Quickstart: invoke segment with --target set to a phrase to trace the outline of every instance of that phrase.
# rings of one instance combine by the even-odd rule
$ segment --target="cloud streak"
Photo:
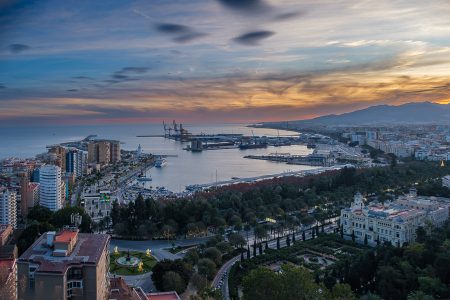
[[[8,48],[11,53],[18,54],[28,50],[32,47],[29,46],[24,44],[12,44],[8,46]]]
[[[234,38],[233,41],[240,44],[248,46],[258,46],[261,41],[270,37],[274,35],[275,33],[271,31],[263,30],[262,31],[258,31],[250,32],[246,33]]]

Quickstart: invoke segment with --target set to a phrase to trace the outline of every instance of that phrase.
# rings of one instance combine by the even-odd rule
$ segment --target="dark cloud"
[[[134,78],[130,76],[144,74],[150,70],[149,68],[145,67],[125,67],[120,70],[113,73],[111,76],[114,79],[110,80],[106,80],[105,82],[113,84],[118,83],[124,81],[128,81],[139,80],[136,78]]]
[[[206,36],[207,34],[195,31],[195,30],[188,26],[183,25],[179,24],[165,23],[160,23],[155,25],[155,27],[159,32],[173,36],[176,36],[172,40],[177,43],[188,43],[199,38]]]
[[[225,7],[238,12],[249,14],[253,14],[260,13],[266,11],[270,9],[269,5],[267,4],[262,0],[219,0],[217,1]]]
[[[6,86],[0,83],[0,89],[5,89],[6,87]]]
[[[255,32],[250,32],[237,37],[232,40],[234,41],[241,44],[249,46],[255,46],[259,44],[259,42],[275,34],[274,32],[270,31],[253,31]]]
[[[124,73],[131,74],[143,74],[150,70],[146,67],[124,67],[123,69],[119,71],[119,73],[124,74]]]
[[[172,34],[183,34],[188,33],[192,31],[190,27],[184,25],[167,23],[159,23],[161,24],[156,24],[155,26],[157,30],[163,33]]]
[[[116,73],[112,75],[113,78],[118,80],[127,79],[128,77],[129,76],[118,73]]]
[[[82,80],[93,80],[93,79],[92,77],[84,76],[74,76],[73,79]]]
[[[30,49],[31,47],[27,45],[21,44],[12,44],[8,46],[9,51],[12,53],[17,54]]]
[[[79,90],[77,89],[69,89],[66,91],[71,92],[76,92]]]
[[[292,12],[282,13],[275,16],[274,19],[277,21],[282,21],[295,18],[298,17],[304,16],[306,13],[303,11],[299,11],[295,12]]]
[[[196,32],[192,32],[184,35],[181,35],[177,37],[174,38],[173,41],[179,43],[188,43],[192,41],[203,37],[207,35],[208,34]]]

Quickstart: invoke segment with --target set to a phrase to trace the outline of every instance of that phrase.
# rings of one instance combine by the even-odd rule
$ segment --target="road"
[[[224,263],[217,273],[211,284],[212,287],[216,288],[221,290],[222,294],[222,299],[229,300],[228,278],[229,272],[231,268],[234,264],[240,260],[241,256],[239,255],[235,257]],[[332,233],[335,227],[335,224],[331,224],[324,226],[324,232],[328,234],[328,233]],[[272,249],[276,249],[277,239],[272,240],[268,241],[268,247]],[[280,248],[283,248],[287,246],[286,241],[286,236],[282,236],[284,237],[280,237]],[[295,235],[296,239],[296,243],[302,242],[302,232],[296,232]],[[312,237],[311,230],[307,230],[309,231],[305,231],[305,240],[309,240],[313,238]],[[253,250],[250,245],[250,258],[253,257]],[[292,233],[288,236],[292,239]],[[246,260],[246,253],[244,253],[244,257]],[[257,254],[259,251],[257,248]],[[263,249],[265,246],[263,244]]]

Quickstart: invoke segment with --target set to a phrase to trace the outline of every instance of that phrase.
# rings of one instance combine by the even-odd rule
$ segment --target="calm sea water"
[[[290,165],[265,161],[253,160],[242,158],[246,155],[251,154],[259,155],[277,152],[306,155],[312,151],[303,146],[298,145],[247,150],[231,149],[211,150],[195,153],[183,150],[186,144],[162,138],[149,138],[135,137],[138,135],[163,134],[162,124],[122,124],[121,125],[69,126],[17,128],[0,128],[0,159],[10,157],[30,157],[46,151],[46,145],[82,139],[91,134],[96,134],[100,138],[116,139],[123,142],[122,148],[126,150],[135,150],[140,145],[145,153],[176,155],[178,157],[169,157],[167,165],[162,169],[152,168],[148,172],[154,180],[150,183],[154,187],[163,186],[173,191],[183,191],[186,185],[206,183],[231,179],[231,177],[237,177],[244,178],[300,170],[311,169],[315,167]],[[278,134],[276,130],[256,128],[249,128],[242,124],[219,124],[203,125],[184,125],[193,134],[204,133],[236,133],[261,135],[274,136]],[[285,131],[279,131],[280,135],[291,135],[296,133]]]

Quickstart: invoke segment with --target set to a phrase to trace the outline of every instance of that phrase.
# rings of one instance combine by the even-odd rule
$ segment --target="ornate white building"
[[[349,237],[354,235],[356,241],[363,242],[366,238],[369,245],[375,245],[378,243],[389,242],[393,245],[398,247],[406,243],[414,242],[416,238],[416,231],[419,226],[425,226],[429,225],[440,226],[449,218],[449,207],[450,199],[437,198],[433,197],[418,197],[415,189],[411,189],[410,194],[398,198],[395,202],[375,203],[370,203],[365,206],[363,196],[359,193],[355,194],[354,201],[350,208],[341,209],[341,223],[344,234]]]

